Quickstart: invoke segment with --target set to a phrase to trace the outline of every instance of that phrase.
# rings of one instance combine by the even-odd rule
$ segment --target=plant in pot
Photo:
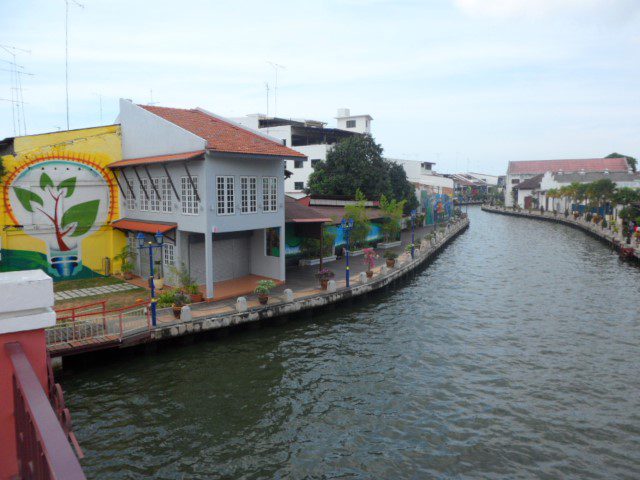
[[[260,305],[266,305],[268,301],[270,291],[276,287],[276,283],[271,280],[260,280],[257,286],[253,292],[257,294]]]
[[[378,256],[373,248],[364,248],[364,254],[363,261],[367,267],[366,275],[370,279],[373,275],[373,268],[375,268],[375,260]]]
[[[122,249],[114,258],[116,261],[120,261],[121,265],[120,269],[124,279],[129,280],[133,278],[133,272],[135,268],[136,252],[130,246],[126,245]]]
[[[327,268],[323,268],[316,273],[316,278],[319,280],[322,290],[327,290],[328,285],[328,281],[334,277],[335,273],[331,270]]]
[[[397,253],[393,251],[387,250],[384,254],[384,259],[385,257],[387,267],[389,268],[393,268],[397,259],[398,255]]]
[[[164,276],[162,268],[162,262],[158,260],[157,259],[154,263],[154,284],[155,288],[159,290],[163,289],[164,285]]]
[[[179,291],[175,291],[172,306],[172,311],[175,318],[179,319],[181,315],[181,311],[183,306],[189,303],[189,299],[183,292]]]
[[[178,281],[182,291],[186,294],[189,295],[192,303],[203,302],[203,296],[199,289],[198,285],[194,279],[190,275],[189,271],[184,263],[181,263],[179,267],[173,266],[171,268],[172,273]]]

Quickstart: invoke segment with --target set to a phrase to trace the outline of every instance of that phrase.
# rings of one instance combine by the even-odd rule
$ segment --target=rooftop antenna
[[[65,80],[66,102],[66,118],[67,130],[70,130],[69,111],[69,78],[68,58],[69,60],[68,51],[68,32],[69,10],[70,2],[74,5],[84,9],[84,6],[75,0],[65,0]]]
[[[281,69],[285,69],[287,68],[283,65],[282,65],[269,61],[266,62],[271,65],[274,69],[275,73],[274,99],[274,117],[278,116],[277,115],[277,100],[278,80],[278,70]]]
[[[11,85],[10,89],[11,93],[12,113],[14,131],[14,135],[26,134],[26,120],[24,112],[24,107],[22,83],[19,75],[34,75],[20,70],[25,68],[17,64],[16,60],[17,52],[31,53],[30,51],[9,45],[0,45],[3,50],[12,56],[12,61],[1,60],[11,65],[10,71]]]
[[[148,103],[146,104],[150,106],[156,105],[160,102],[154,102],[153,99],[153,91],[150,87],[150,99]]]

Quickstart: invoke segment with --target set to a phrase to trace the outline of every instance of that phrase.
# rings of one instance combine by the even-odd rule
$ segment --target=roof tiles
[[[609,170],[611,172],[628,170],[628,163],[624,157],[618,157],[614,158],[571,159],[565,160],[544,160],[522,161],[510,161],[508,167],[507,174],[537,174],[544,173],[548,171],[557,172],[561,170],[564,172],[577,172],[584,170],[584,172]]]

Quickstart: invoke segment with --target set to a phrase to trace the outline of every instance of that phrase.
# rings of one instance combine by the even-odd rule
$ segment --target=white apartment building
[[[310,161],[286,160],[286,168],[291,174],[285,181],[285,194],[295,198],[304,197],[310,176],[318,162],[325,160],[328,152],[340,140],[358,134],[370,134],[372,116],[368,115],[350,115],[349,109],[339,109],[336,117],[338,128],[328,128],[325,122],[306,119],[290,119],[275,117],[271,117],[261,114],[253,114],[232,119],[237,123],[279,140],[285,145],[305,155]]]
[[[442,194],[453,195],[454,189],[454,181],[451,179],[439,174],[432,169],[435,163],[422,161],[410,160],[387,158],[387,160],[402,165],[407,175],[407,179],[414,185],[416,197],[420,205],[420,209],[422,209],[423,201],[423,195],[431,195]]]

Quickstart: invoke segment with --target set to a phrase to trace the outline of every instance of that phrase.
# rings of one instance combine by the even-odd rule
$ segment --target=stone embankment
[[[554,214],[551,212],[541,212],[537,210],[528,211],[524,210],[514,210],[509,208],[503,207],[483,205],[482,210],[487,212],[519,217],[523,217],[564,224],[574,228],[579,229],[609,245],[614,249],[619,251],[622,256],[636,260],[640,259],[640,250],[637,243],[626,243],[626,239],[619,233],[614,232],[611,226],[604,228],[600,225],[591,222],[587,222],[583,217],[574,218],[571,215],[566,217],[562,214]]]
[[[465,217],[452,222],[446,227],[445,231],[436,233],[436,238],[430,241],[422,240],[412,260],[409,253],[402,254],[393,268],[379,267],[371,279],[363,272],[352,280],[350,288],[336,288],[335,283],[331,284],[328,291],[321,291],[301,297],[296,297],[293,291],[286,292],[285,299],[276,303],[261,307],[249,308],[243,311],[247,307],[240,301],[236,312],[229,312],[196,318],[167,325],[159,325],[151,331],[151,341],[160,341],[176,337],[189,335],[282,317],[293,316],[317,310],[322,310],[336,304],[367,295],[378,290],[383,289],[425,265],[458,235],[468,228],[469,220]]]

